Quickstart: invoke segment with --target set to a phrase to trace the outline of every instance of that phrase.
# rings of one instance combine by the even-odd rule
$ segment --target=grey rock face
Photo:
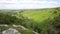
[[[40,34],[38,33],[34,31],[32,31],[36,34]]]
[[[15,29],[10,28],[10,29],[3,31],[2,34],[21,34]]]
[[[13,25],[13,27],[20,27],[24,30],[29,30],[23,26],[19,25]]]

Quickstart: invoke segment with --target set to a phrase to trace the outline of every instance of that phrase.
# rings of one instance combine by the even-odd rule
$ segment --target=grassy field
[[[26,10],[22,13],[23,15],[23,16],[27,17],[32,20],[36,22],[32,22],[37,24],[37,29],[38,27],[42,29],[42,33],[40,34],[47,34],[47,30],[51,25],[51,21],[50,23],[51,19],[53,22],[53,20],[58,14],[59,12],[56,8],[56,10],[55,9],[45,9],[41,10],[37,9],[39,10]],[[58,13],[56,14],[55,15],[56,12],[55,11],[57,11]]]
[[[50,18],[52,19],[54,16],[51,11],[51,14],[50,11],[25,11],[24,13],[23,11],[23,16],[25,16],[31,19],[33,19],[33,20],[38,22],[42,22],[42,21],[47,19]]]

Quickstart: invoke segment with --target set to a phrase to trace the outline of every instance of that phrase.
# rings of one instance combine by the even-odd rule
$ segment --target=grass
[[[53,18],[52,11],[50,14],[50,11],[25,11],[24,13],[23,11],[23,16],[30,17],[28,18],[32,19],[37,22],[41,22],[49,18],[53,19],[51,18]]]

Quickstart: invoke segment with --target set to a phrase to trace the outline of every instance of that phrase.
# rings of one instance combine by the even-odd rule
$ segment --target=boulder
[[[10,29],[3,31],[2,34],[22,34],[19,32],[15,29],[10,28]]]

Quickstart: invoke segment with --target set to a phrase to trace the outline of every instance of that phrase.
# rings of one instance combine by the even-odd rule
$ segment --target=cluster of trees
[[[0,24],[11,24],[15,22],[14,19],[18,19],[15,17],[7,14],[1,13],[0,14]]]
[[[55,12],[54,10],[54,14],[56,14],[54,18],[51,23],[52,24],[48,30],[48,34],[60,34],[60,9],[58,8],[57,7]]]
[[[17,13],[11,14],[5,13],[7,14],[1,13],[0,14],[0,24],[23,24],[21,23],[26,21],[26,18],[21,15],[19,17],[21,18],[17,18],[16,14],[17,16]]]

